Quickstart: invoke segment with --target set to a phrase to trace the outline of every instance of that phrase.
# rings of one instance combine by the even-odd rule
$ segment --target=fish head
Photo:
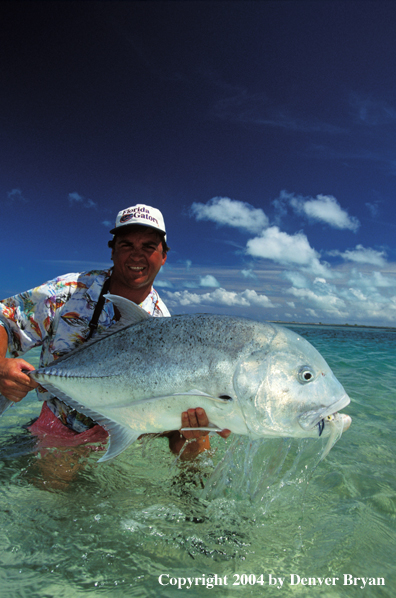
[[[240,360],[234,375],[234,390],[244,416],[246,425],[253,437],[274,436],[307,437],[319,437],[324,431],[327,436],[330,430],[330,424],[336,421],[330,417],[350,403],[350,399],[347,394],[320,353],[306,340],[289,329],[274,325],[275,333],[269,345],[251,352]],[[337,421],[343,422],[345,430],[350,425],[350,417],[336,417]]]

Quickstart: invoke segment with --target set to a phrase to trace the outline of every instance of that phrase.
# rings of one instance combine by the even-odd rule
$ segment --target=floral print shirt
[[[88,272],[67,274],[56,278],[40,286],[28,291],[0,301],[0,323],[6,328],[9,338],[8,351],[14,357],[19,357],[34,347],[41,346],[40,367],[45,366],[84,343],[90,332],[89,326],[104,283],[111,276],[111,270],[96,270]],[[50,408],[61,420],[64,424],[79,433],[94,425],[91,420],[69,408],[61,401],[39,387],[37,391],[41,400],[46,400]],[[156,291],[152,289],[150,293],[140,306],[154,317],[169,317],[170,313]],[[98,321],[98,326],[93,336],[112,326],[117,319],[112,302],[106,300]]]

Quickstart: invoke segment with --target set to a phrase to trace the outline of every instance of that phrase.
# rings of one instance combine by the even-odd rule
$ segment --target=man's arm
[[[22,359],[6,358],[8,343],[8,335],[4,327],[0,325],[0,392],[9,400],[17,402],[24,398],[29,391],[38,386],[38,384],[28,376],[24,374],[22,370],[30,371],[35,369],[32,365]]]

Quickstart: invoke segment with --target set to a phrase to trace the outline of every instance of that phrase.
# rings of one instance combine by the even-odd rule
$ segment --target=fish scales
[[[236,361],[252,348],[261,348],[265,339],[267,346],[275,334],[273,326],[269,325],[259,332],[253,322],[219,316],[188,316],[165,319],[154,318],[150,321],[135,325],[100,341],[100,352],[96,343],[63,360],[57,368],[57,363],[39,371],[37,378],[43,381],[47,371],[52,381],[55,376],[61,377],[67,373],[68,378],[87,379],[87,384],[97,385],[95,378],[102,378],[101,383],[104,387],[113,388],[114,381],[110,377],[117,377],[117,390],[129,400],[139,399],[143,396],[159,396],[181,392],[198,387],[204,392],[211,395],[219,389],[224,394],[231,393],[232,379]]]

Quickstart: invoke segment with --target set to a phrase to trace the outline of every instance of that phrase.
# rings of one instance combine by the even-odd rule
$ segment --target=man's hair
[[[170,249],[165,240],[164,234],[151,227],[149,227],[142,225],[134,225],[133,230],[138,231],[143,231],[147,230],[154,231],[161,239],[164,254],[167,253]],[[116,238],[126,233],[125,227],[122,228],[124,229],[119,231],[121,232],[117,234],[112,239],[108,241],[108,247],[114,250]],[[128,230],[132,230],[132,227],[131,228]]]

